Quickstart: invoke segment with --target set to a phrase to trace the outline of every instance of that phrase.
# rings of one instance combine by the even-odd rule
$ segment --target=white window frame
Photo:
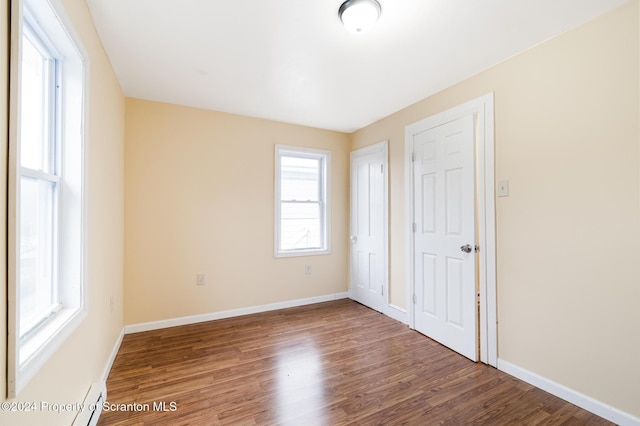
[[[331,210],[330,173],[331,151],[302,147],[298,147],[282,145],[275,145],[275,197],[274,201],[275,209],[274,244],[274,256],[277,258],[301,256],[324,255],[331,253]],[[281,249],[281,206],[283,202],[306,202],[303,200],[281,200],[281,158],[286,156],[319,159],[321,164],[320,173],[319,203],[321,208],[321,247],[317,248],[298,249],[292,250]]]
[[[7,393],[10,398],[15,398],[46,362],[87,316],[86,267],[86,182],[84,167],[87,158],[86,135],[88,80],[88,55],[74,32],[59,0],[16,0],[11,3],[11,40],[9,120],[8,257],[8,302]],[[22,176],[55,183],[54,212],[54,242],[51,255],[54,260],[54,281],[57,304],[50,315],[20,338],[20,259],[21,181]],[[56,74],[55,128],[51,131],[55,136],[55,167],[49,173],[24,167],[21,163],[21,74],[23,33],[27,27],[54,58]]]

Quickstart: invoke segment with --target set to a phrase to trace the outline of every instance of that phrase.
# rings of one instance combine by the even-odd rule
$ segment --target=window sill
[[[66,308],[56,313],[54,317],[38,329],[25,341],[20,343],[18,356],[19,362],[19,371],[16,378],[16,384],[17,394],[54,353],[79,325],[87,315],[85,310],[81,308]]]
[[[301,257],[304,256],[310,256],[327,255],[331,254],[331,249],[323,249],[321,250],[306,250],[286,251],[276,252],[274,256],[276,258]]]

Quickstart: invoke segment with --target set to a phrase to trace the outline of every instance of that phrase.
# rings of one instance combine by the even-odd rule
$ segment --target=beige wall
[[[29,401],[57,403],[81,403],[91,384],[101,379],[104,368],[123,326],[122,302],[124,209],[124,97],[93,26],[85,1],[81,0],[63,0],[66,12],[90,57],[89,127],[87,176],[88,188],[88,316],[81,325],[66,341],[22,391],[16,401]],[[9,413],[0,411],[0,424],[23,425],[70,425],[75,417],[75,412],[59,414],[47,412],[25,413]],[[6,58],[7,30],[7,1],[3,1],[0,11],[2,41],[0,45],[0,58]],[[6,292],[0,293],[0,315],[2,327],[6,330]],[[5,401],[6,389],[6,372],[3,367],[0,371],[0,401]],[[7,66],[6,61],[2,71],[0,89],[7,100]],[[1,103],[0,123],[3,136],[7,134],[6,112],[5,103]],[[5,339],[1,339],[0,364],[6,365]],[[1,185],[3,204],[6,198],[6,185]],[[114,310],[110,313],[109,302],[113,296],[115,304]],[[6,156],[6,135],[2,140],[4,156]],[[5,167],[6,157],[0,163]]]
[[[349,135],[340,133],[155,102],[127,99],[126,107],[125,292],[125,323],[130,324],[203,314],[338,293],[347,291],[348,175]],[[332,251],[331,255],[275,259],[273,253],[274,199],[274,147],[277,143],[331,150]],[[196,286],[196,276],[200,273],[206,273],[206,286]],[[305,275],[305,265],[312,265],[312,274]]]
[[[404,238],[404,126],[490,92],[495,92],[496,180],[510,180],[510,197],[496,199],[497,231],[498,317],[499,358],[639,417],[640,360],[640,244],[640,204],[639,13],[637,0],[598,19],[521,54],[482,73],[354,133],[352,150],[388,138],[390,142],[391,238],[391,294],[393,303],[405,307]]]

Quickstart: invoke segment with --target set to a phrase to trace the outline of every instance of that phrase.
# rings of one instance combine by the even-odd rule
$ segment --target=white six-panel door
[[[474,142],[475,116],[472,114],[433,128],[418,129],[412,136],[413,140],[414,238],[414,264],[415,329],[475,361],[478,353],[476,256],[475,251],[475,207]]]
[[[351,153],[351,160],[350,253],[350,297],[355,300],[378,311],[383,311],[385,301],[384,292],[386,281],[386,212],[386,158],[387,152],[386,141]]]

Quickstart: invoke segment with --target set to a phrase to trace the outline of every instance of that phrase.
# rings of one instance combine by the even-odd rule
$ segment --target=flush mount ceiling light
[[[357,34],[363,33],[371,29],[377,20],[381,12],[381,7],[377,0],[346,0],[339,8],[338,14],[346,29],[351,32]]]

